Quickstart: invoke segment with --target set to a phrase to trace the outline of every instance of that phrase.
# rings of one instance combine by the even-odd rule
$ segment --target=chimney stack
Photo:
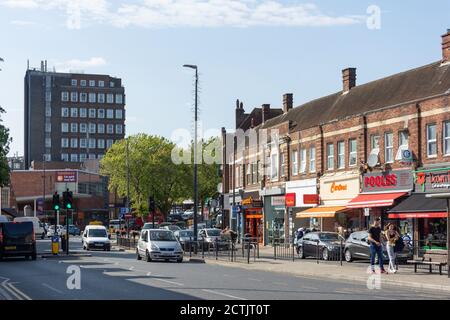
[[[263,104],[262,107],[262,123],[264,123],[269,119],[270,115],[270,104]]]
[[[356,86],[356,68],[347,68],[343,70],[342,69],[343,85],[343,92],[345,93],[349,91],[354,87]]]
[[[443,35],[442,36],[442,59],[443,57],[442,63],[445,63],[450,62],[450,29],[447,29],[447,33]]]
[[[235,116],[236,128],[237,129],[242,122],[245,117],[245,111],[243,107],[243,103],[238,100],[240,99],[237,99],[236,102]]]
[[[283,113],[287,113],[289,110],[293,108],[293,94],[291,93],[287,93],[283,95]]]

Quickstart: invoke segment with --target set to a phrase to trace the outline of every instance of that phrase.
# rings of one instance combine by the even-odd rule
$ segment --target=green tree
[[[163,137],[143,134],[137,134],[115,143],[108,151],[101,162],[101,173],[109,176],[109,190],[116,190],[120,196],[127,196],[127,139],[128,141],[128,161],[130,180],[130,199],[132,203],[132,208],[141,216],[146,216],[148,213],[148,199],[150,195],[154,197],[157,209],[166,216],[172,205],[175,200],[182,197],[185,191],[184,186],[188,180],[186,165],[176,165],[171,159],[171,153],[175,145]]]
[[[7,159],[7,155],[9,152],[9,147],[12,140],[9,135],[9,129],[5,127],[2,123],[3,121],[1,117],[1,114],[6,113],[4,109],[0,107],[0,185],[2,187],[9,184],[9,167]]]

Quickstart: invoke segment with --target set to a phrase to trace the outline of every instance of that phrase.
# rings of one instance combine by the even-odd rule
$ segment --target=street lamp
[[[198,205],[197,174],[197,136],[198,106],[198,69],[196,65],[190,65],[186,64],[182,67],[190,68],[195,70],[195,117],[194,122],[195,126],[194,131],[194,222],[193,220],[194,226],[194,240],[196,244],[197,238],[197,211]]]
[[[448,274],[448,278],[450,278],[450,236],[449,238],[450,232],[450,193],[438,193],[434,194],[426,194],[426,198],[444,199],[446,200],[447,218],[447,254],[448,258],[447,263]]]
[[[0,62],[4,62],[4,59],[0,57]],[[0,70],[1,71],[2,71],[1,67]]]

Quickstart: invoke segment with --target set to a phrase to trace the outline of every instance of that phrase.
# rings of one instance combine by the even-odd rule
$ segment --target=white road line
[[[314,290],[318,290],[318,288],[314,287],[304,286],[300,287],[303,289]]]
[[[18,294],[22,296],[22,299],[21,300],[25,299],[26,300],[33,300],[30,297],[16,287],[15,287],[13,283],[10,283],[12,282],[6,284],[9,286],[11,290],[16,292]]]
[[[207,289],[202,289],[202,291],[218,295],[228,297],[234,299],[243,300],[247,300],[247,299],[231,295],[216,291]]]
[[[147,274],[145,275],[150,276],[151,274],[151,272],[147,272]]]
[[[254,281],[262,282],[262,280],[258,279],[251,278],[247,278],[249,279],[247,280]]]
[[[174,284],[180,286],[184,286],[184,284],[171,281],[163,279],[153,278],[151,279],[154,280],[168,283],[170,284]]]
[[[10,291],[5,288],[4,287],[5,283],[9,280],[5,280],[0,286],[0,293],[8,300],[12,300],[12,298],[8,292]]]
[[[272,282],[273,284],[286,285],[288,285],[286,283],[282,282]]]
[[[128,269],[131,271],[135,268],[132,266]]]
[[[63,292],[45,283],[42,283],[43,286],[46,287],[51,290],[58,293],[59,294],[64,294]]]

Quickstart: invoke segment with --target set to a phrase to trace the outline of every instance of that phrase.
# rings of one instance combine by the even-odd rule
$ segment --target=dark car
[[[311,232],[304,235],[303,238],[298,241],[297,246],[297,252],[300,258],[313,257],[319,258],[325,260],[339,260],[340,256],[339,255],[343,253],[344,240],[338,233],[330,232]]]
[[[69,234],[72,235],[76,236],[76,235],[80,236],[81,234],[81,230],[77,227],[74,225],[69,225]]]
[[[191,230],[179,230],[174,232],[175,237],[176,237],[182,246],[184,250],[188,250],[190,243],[192,246],[192,242],[194,238],[194,232]]]
[[[169,215],[167,221],[169,222],[173,222],[171,223],[177,222],[184,221],[184,220],[181,214],[173,214]]]
[[[355,260],[370,260],[370,246],[367,241],[368,237],[368,231],[358,231],[360,232],[355,232],[350,235],[345,244],[344,251],[344,257],[347,262],[351,262]],[[413,257],[409,246],[405,245],[405,246],[402,252],[397,253],[397,260],[400,262],[405,261]],[[386,251],[386,247],[383,245],[383,260],[388,260],[388,255]]]
[[[25,222],[10,222],[0,223],[0,261],[5,257],[23,256],[27,259],[31,258],[32,260],[36,260],[36,243],[33,224],[30,220]]]

